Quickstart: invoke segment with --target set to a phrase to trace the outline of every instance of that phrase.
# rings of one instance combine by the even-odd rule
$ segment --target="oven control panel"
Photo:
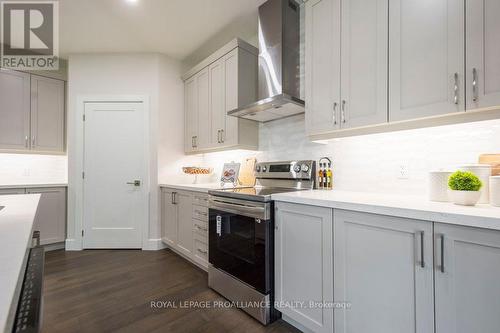
[[[315,161],[311,160],[301,160],[297,161],[292,161],[270,162],[261,162],[256,164],[254,172],[256,178],[298,179],[305,179],[310,180],[314,178],[315,174]]]

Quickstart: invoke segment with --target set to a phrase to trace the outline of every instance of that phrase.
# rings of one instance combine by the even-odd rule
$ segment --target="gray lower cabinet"
[[[9,189],[11,188],[7,188],[5,189],[0,189],[0,195],[8,195],[21,194],[25,194],[26,192],[24,188],[15,188]]]
[[[25,191],[29,194],[41,194],[40,202],[38,208],[35,220],[34,229],[40,231],[40,241],[41,245],[56,243],[65,241],[66,233],[66,188],[30,188]]]
[[[66,211],[67,207],[66,192],[66,187],[50,187],[48,188],[22,188],[0,189],[0,195],[25,194],[41,194],[41,196],[34,223],[34,230],[40,231],[40,241],[41,245],[45,245],[64,242],[66,237],[66,220],[67,216]]]
[[[467,333],[471,332],[496,333],[500,331],[500,232],[491,230],[464,227],[435,223],[434,229],[435,233],[436,265],[435,275],[436,319],[436,333]]]
[[[336,302],[348,302],[351,306],[346,309],[335,309],[335,332],[369,333],[398,333],[405,332],[428,333],[433,332],[433,252],[432,223],[428,222],[342,210],[334,210],[334,293]]]
[[[204,269],[208,268],[208,219],[207,194],[188,191],[180,191],[176,189],[168,188],[161,188],[161,237],[164,244],[177,253],[188,259]]]
[[[333,300],[333,263],[332,240],[332,209],[278,202],[276,206],[275,255],[275,298],[278,309],[285,315],[306,328],[315,332],[333,332],[333,307],[322,307],[323,304],[331,304]]]

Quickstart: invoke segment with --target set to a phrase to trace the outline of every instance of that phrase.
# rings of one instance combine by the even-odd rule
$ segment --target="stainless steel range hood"
[[[229,115],[261,122],[265,122],[298,114],[304,113],[304,102],[300,97],[300,6],[295,0],[269,0],[258,8],[259,15],[258,30],[259,44],[258,71],[258,101],[240,108],[228,112]]]

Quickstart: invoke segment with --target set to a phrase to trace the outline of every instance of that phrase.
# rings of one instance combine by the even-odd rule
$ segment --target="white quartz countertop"
[[[33,224],[40,197],[40,194],[29,194],[25,195],[8,195],[0,196],[0,206],[5,206],[0,212],[0,243],[3,249],[0,253],[0,327],[2,332],[8,332],[12,327],[23,277],[28,253],[28,250],[31,246]]]
[[[311,190],[271,195],[274,200],[279,201],[349,210],[414,219],[468,226],[500,230],[500,207],[496,207],[488,205],[482,204],[471,207],[456,205],[452,203],[432,202],[425,197],[421,196],[401,195],[393,195],[359,192],[344,191],[334,190],[330,191],[320,190]]]
[[[160,184],[160,187],[169,188],[180,190],[193,191],[199,192],[206,193],[210,190],[214,190],[222,188],[220,183],[208,183],[206,184]]]
[[[66,183],[31,183],[29,184],[12,184],[6,185],[4,184],[0,185],[0,189],[9,189],[28,188],[40,188],[61,187],[66,187],[69,185]]]

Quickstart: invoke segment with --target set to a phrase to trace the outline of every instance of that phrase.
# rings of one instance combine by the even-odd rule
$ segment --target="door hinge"
[[[84,235],[84,230],[82,228],[81,234],[83,238]]]
[[[85,179],[85,172],[82,172],[82,179]]]
[[[83,121],[87,120],[86,119],[86,117],[84,113],[83,115]]]

